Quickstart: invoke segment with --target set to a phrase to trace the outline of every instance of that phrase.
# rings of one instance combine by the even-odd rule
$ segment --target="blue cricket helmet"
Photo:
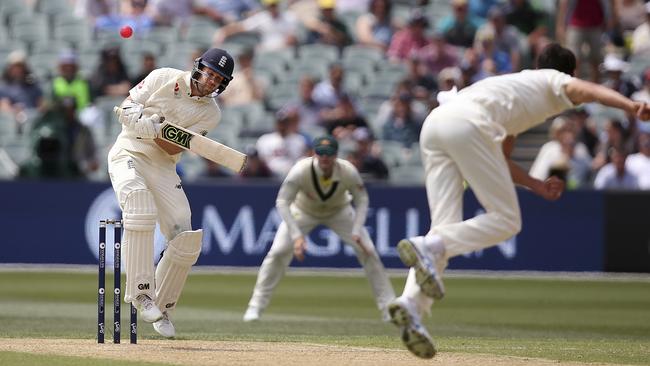
[[[202,68],[207,67],[222,76],[224,79],[218,87],[216,91],[217,95],[222,93],[226,88],[231,80],[233,79],[234,61],[233,57],[225,50],[217,48],[211,48],[202,54],[199,58],[195,59],[194,66],[192,73],[192,79],[197,80],[198,78],[195,73],[201,73]]]

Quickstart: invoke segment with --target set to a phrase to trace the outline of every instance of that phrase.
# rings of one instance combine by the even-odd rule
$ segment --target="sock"
[[[417,245],[422,246],[433,253],[435,255],[439,257],[444,256],[445,250],[444,243],[439,235],[435,234],[431,234],[426,236],[419,236],[410,238],[408,239]]]

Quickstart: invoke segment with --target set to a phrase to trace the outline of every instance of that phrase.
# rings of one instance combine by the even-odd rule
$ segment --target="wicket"
[[[99,251],[98,282],[98,308],[97,343],[104,343],[105,329],[105,280],[106,258],[106,230],[108,225],[113,225],[114,231],[114,241],[113,245],[114,251],[114,280],[113,303],[113,314],[114,318],[113,327],[113,343],[120,344],[121,328],[121,249],[122,221],[108,219],[99,221]],[[137,310],[131,303],[130,308],[130,344],[137,344]]]

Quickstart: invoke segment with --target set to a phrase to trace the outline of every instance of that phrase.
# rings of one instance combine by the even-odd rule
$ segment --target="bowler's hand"
[[[360,236],[355,234],[353,234],[352,237],[353,240],[360,248],[365,254],[366,256],[370,256],[370,253],[368,249],[364,244],[362,241]]]
[[[554,175],[542,182],[533,190],[537,194],[548,200],[553,201],[559,199],[563,192],[565,188],[565,182]]]
[[[293,251],[295,258],[299,261],[303,261],[305,257],[306,241],[303,235],[294,241],[294,246]]]
[[[650,120],[650,108],[647,103],[643,102],[634,102],[636,113],[635,113],[637,118],[644,121]]]

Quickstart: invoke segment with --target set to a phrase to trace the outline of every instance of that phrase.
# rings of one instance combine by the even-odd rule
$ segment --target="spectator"
[[[336,46],[342,48],[352,43],[352,39],[345,23],[337,17],[335,10],[336,0],[318,0],[318,5],[320,9],[320,19],[305,24],[310,31],[307,33],[306,43],[318,43]]]
[[[313,98],[313,93],[316,85],[316,81],[313,77],[306,75],[299,80],[299,95],[297,100],[291,101],[287,104],[288,108],[296,108],[300,116],[299,129],[302,131],[309,130],[313,130],[314,128],[322,126],[321,116],[320,118],[321,107]]]
[[[468,11],[470,15],[477,18],[484,19],[489,18],[489,10],[499,5],[503,1],[499,0],[468,0]]]
[[[571,158],[574,157],[581,161],[590,161],[591,157],[586,146],[580,142],[576,142],[575,130],[571,120],[563,116],[559,116],[554,119],[549,130],[549,136],[551,140],[542,145],[531,167],[529,174],[534,178],[542,180],[546,180],[550,175],[551,168],[556,165],[563,162],[569,163]],[[572,139],[567,136],[571,135]]]
[[[646,128],[646,131],[641,132],[638,136],[638,144],[639,152],[628,156],[626,163],[626,169],[633,174],[637,176],[640,189],[650,190],[650,128]]]
[[[100,56],[99,64],[96,70],[90,80],[91,94],[93,98],[104,96],[126,96],[131,86],[126,69],[119,53],[119,48],[115,47],[109,47],[102,50]]]
[[[374,148],[374,141],[368,129],[362,127],[354,130],[352,137],[356,144],[355,149],[348,155],[348,159],[357,169],[364,180],[368,179],[385,180],[389,178],[389,171],[383,160],[378,155]]]
[[[568,168],[566,178],[566,185],[567,189],[585,188],[590,182],[591,174],[591,159],[588,154],[584,153],[583,146],[580,146],[580,150],[577,154],[576,149],[577,144],[574,130],[566,129],[559,133],[558,141],[560,145],[561,155],[562,155],[560,159],[565,161]]]
[[[494,34],[494,44],[497,50],[501,51],[509,55],[513,71],[519,71],[521,68],[521,54],[522,52],[519,43],[519,34],[515,27],[507,24],[505,14],[501,8],[497,6],[493,6],[488,13],[488,22],[481,26],[477,32],[480,33],[485,32],[491,29],[491,33]]]
[[[243,20],[250,16],[259,9],[259,2],[252,0],[195,0],[195,13],[206,16],[216,22],[223,25]],[[270,1],[263,1],[263,3],[267,3]]]
[[[597,128],[584,107],[580,107],[567,111],[565,114],[573,123],[575,127],[577,141],[583,144],[592,158],[596,155],[596,150],[598,146],[599,140]]]
[[[128,25],[132,27],[135,35],[140,36],[144,34],[152,28],[154,24],[154,20],[152,16],[147,10],[148,0],[130,0],[127,6],[124,7],[124,11],[116,13],[111,12],[106,14],[99,15],[95,20],[95,27],[98,32],[117,32],[123,26]]]
[[[248,157],[245,168],[241,173],[240,176],[244,178],[269,178],[273,177],[273,174],[267,165],[260,157],[258,151],[253,147],[251,147],[245,150]]]
[[[296,132],[299,118],[297,110],[292,109],[290,110],[281,110],[276,115],[275,131],[261,136],[256,143],[256,148],[259,154],[260,159],[265,162],[275,177],[284,178],[293,165],[301,158],[307,155],[308,147],[305,138]]]
[[[387,52],[387,55],[392,62],[400,62],[406,60],[413,53],[430,43],[426,37],[425,32],[429,24],[428,20],[420,9],[414,9],[411,13],[406,27],[398,31],[393,37]]]
[[[633,31],[645,21],[645,3],[641,0],[616,0],[617,12],[619,16],[621,28],[622,32],[628,32]]]
[[[103,17],[118,16],[121,10],[121,0],[76,0],[74,4],[75,5],[74,12],[75,16],[80,19],[84,19],[94,26],[97,18]]]
[[[650,104],[650,68],[645,70],[643,77],[643,85],[641,89],[635,92],[631,95],[631,99],[637,101],[645,102]]]
[[[447,67],[440,71],[438,75],[438,89],[441,91],[446,91],[450,90],[454,87],[461,88],[461,80],[462,78],[460,69],[457,67]]]
[[[364,117],[357,112],[353,103],[349,95],[344,93],[340,97],[337,105],[327,114],[328,119],[324,121],[324,125],[327,130],[328,134],[333,135],[337,140],[341,140],[344,136],[360,127],[367,127],[367,123]]]
[[[265,10],[257,13],[241,21],[229,24],[221,28],[215,33],[214,40],[214,45],[220,45],[229,37],[236,34],[244,32],[255,32],[259,34],[261,39],[257,46],[258,52],[281,50],[296,44],[297,19],[289,12],[280,12],[279,5],[280,0],[261,0],[265,6]]]
[[[339,100],[344,93],[345,93],[343,89],[344,69],[340,63],[337,62],[330,65],[329,70],[329,78],[320,82],[316,85],[312,94],[312,97],[315,103],[322,109],[321,116],[325,119],[329,118],[328,113],[339,104]]]
[[[629,171],[626,166],[627,153],[625,149],[619,146],[620,147],[613,147],[608,150],[609,159],[611,162],[601,168],[596,177],[594,183],[594,188],[600,190],[634,190],[639,189],[638,177]]]
[[[488,28],[476,33],[476,44],[472,51],[474,51],[476,56],[476,61],[479,65],[477,74],[475,77],[475,82],[490,76],[512,72],[513,68],[510,56],[496,47],[495,42],[495,36],[494,31]]]
[[[71,50],[63,50],[59,56],[58,61],[58,65],[59,75],[52,80],[52,90],[51,94],[54,99],[60,99],[71,96],[75,98],[75,102],[77,107],[77,111],[83,110],[84,108],[88,107],[91,101],[89,82],[78,73],[78,62],[76,54]]]
[[[565,45],[576,54],[577,62],[576,70],[580,70],[581,63],[588,62],[590,69],[590,77],[592,81],[598,82],[600,78],[599,66],[602,61],[602,54],[603,44],[601,39],[605,31],[614,31],[618,26],[618,17],[614,4],[614,0],[559,0],[556,21],[556,37],[559,42]],[[590,52],[585,56],[583,50],[585,45]]]
[[[629,69],[629,64],[613,54],[607,54],[602,65],[602,69],[605,76],[605,81],[602,83],[609,88],[614,90],[624,95],[629,98],[636,92],[636,86],[630,81],[623,78],[623,74]]]
[[[365,11],[368,11],[369,5],[372,1],[370,0],[343,0],[341,1],[336,1],[335,9],[338,14],[342,14],[347,12],[356,13],[361,13]]]
[[[27,110],[34,110],[42,107],[44,102],[42,90],[35,79],[27,63],[27,55],[22,51],[13,51],[7,57],[7,62],[2,77],[2,82],[0,85],[0,89],[9,103],[10,112],[15,115]]]
[[[391,15],[392,5],[390,0],[371,0],[368,5],[368,12],[359,16],[356,21],[356,33],[359,44],[366,46],[377,48],[383,51],[387,50],[391,42],[395,30],[391,20]],[[340,1],[337,4],[346,2]]]
[[[76,165],[65,157],[63,149],[63,144],[60,137],[56,135],[52,128],[45,126],[35,131],[36,139],[34,149],[35,155],[22,165],[19,170],[19,177],[29,179],[70,179],[81,178],[82,176]]]
[[[621,147],[627,151],[631,151],[631,142],[628,138],[628,132],[621,121],[615,120],[611,120],[607,122],[604,132],[601,134],[599,146],[597,153],[592,162],[592,169],[596,171],[603,167],[605,164],[609,163],[610,152],[611,147]]]
[[[443,33],[447,42],[453,45],[467,48],[472,47],[474,40],[475,34],[480,25],[480,21],[470,14],[468,14],[468,7],[467,0],[451,0],[451,3],[453,14],[442,19],[439,25],[439,31]]]
[[[418,57],[431,74],[436,75],[443,69],[448,67],[457,66],[459,63],[458,51],[455,47],[448,44],[445,40],[443,34],[437,31],[434,31],[430,43],[415,52],[416,57]]]
[[[179,24],[182,29],[186,28],[189,23],[192,14],[200,12],[195,3],[195,0],[152,0],[151,5],[151,12],[152,12],[155,25],[169,27]]]
[[[34,126],[34,130],[39,130],[43,127],[47,127],[53,131],[55,136],[59,137],[62,159],[69,165],[74,165],[74,171],[78,171],[82,175],[88,175],[96,171],[99,166],[95,142],[91,132],[87,127],[80,123],[76,113],[76,100],[74,96],[70,96],[59,99],[55,99],[53,106],[36,120]]]
[[[263,100],[264,98],[266,85],[261,80],[256,77],[253,65],[254,53],[253,49],[245,49],[238,57],[238,69],[233,76],[233,80],[229,83],[229,87],[221,94],[219,98],[223,105],[228,107],[235,106],[244,105]]]
[[[413,87],[412,92],[415,99],[426,104],[431,100],[432,96],[437,90],[438,86],[435,78],[432,76],[438,73],[436,72],[432,73],[425,63],[421,59],[417,54],[413,54],[409,59],[408,66],[408,75],[406,76],[411,82]]]
[[[631,46],[632,50],[632,54],[636,56],[647,56],[650,52],[650,3],[645,3],[645,21],[634,30],[632,37],[632,42]]]
[[[155,55],[149,52],[144,52],[142,55],[142,64],[140,68],[140,73],[135,77],[131,79],[130,83],[134,86],[138,84],[143,80],[144,80],[147,75],[157,68],[156,59]]]
[[[419,135],[422,125],[422,120],[416,117],[411,108],[412,95],[406,93],[402,93],[398,97],[393,99],[393,112],[383,124],[383,140],[394,141],[402,143],[404,147],[409,148],[419,140]]]
[[[516,27],[520,33],[526,35],[528,44],[531,51],[531,58],[535,60],[538,53],[537,50],[541,50],[549,41],[548,37],[547,16],[546,14],[536,9],[531,5],[529,0],[510,0],[510,4],[506,9],[506,23]]]

